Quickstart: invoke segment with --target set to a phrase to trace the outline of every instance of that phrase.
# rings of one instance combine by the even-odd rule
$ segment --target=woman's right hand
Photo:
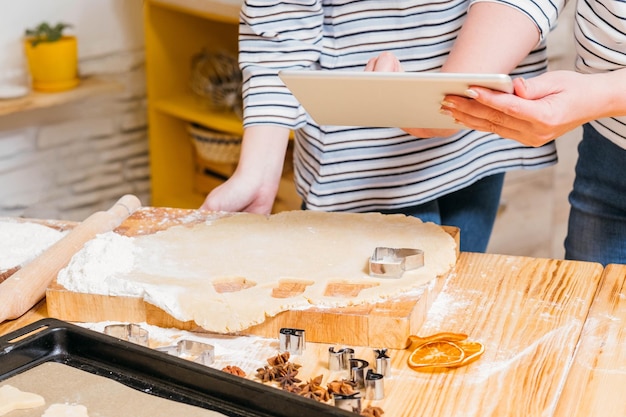
[[[236,212],[247,212],[263,214],[270,214],[273,206],[282,174],[282,170],[289,138],[289,129],[273,126],[255,126],[246,129],[243,137],[241,153],[238,165],[233,175],[225,182],[210,192],[201,207],[202,210]]]
[[[365,71],[378,72],[404,72],[401,62],[398,59],[392,52],[384,52],[379,55],[369,60],[365,68]],[[458,132],[454,129],[433,129],[417,127],[399,127],[405,132],[417,138],[446,137]],[[420,99],[417,96],[416,101]]]

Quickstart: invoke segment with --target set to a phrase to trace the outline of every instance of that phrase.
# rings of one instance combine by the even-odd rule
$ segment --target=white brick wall
[[[0,117],[0,216],[17,216],[81,221],[95,211],[108,209],[123,194],[132,193],[138,196],[144,205],[149,205],[150,184],[146,111],[144,58],[143,50],[114,53],[81,61],[80,70],[82,75],[96,75],[114,80],[122,86],[122,90],[116,94],[105,93],[77,102]]]

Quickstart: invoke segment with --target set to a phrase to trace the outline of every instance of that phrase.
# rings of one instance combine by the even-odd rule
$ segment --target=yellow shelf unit
[[[192,122],[217,128],[221,131],[236,134],[242,134],[241,120],[232,113],[216,112],[210,109],[196,96],[191,93],[184,93],[179,95],[169,97],[159,100],[154,103],[155,109],[165,114]]]
[[[224,22],[238,24],[239,13],[244,0],[150,0],[150,2],[161,7],[211,20]]]
[[[214,1],[176,1],[150,0],[145,3],[144,17],[145,23],[146,61],[150,155],[151,161],[152,205],[169,207],[198,208],[205,196],[194,189],[196,176],[192,145],[186,127],[189,122],[195,122],[216,130],[234,133],[242,133],[241,122],[236,116],[212,111],[193,95],[189,86],[192,57],[204,49],[209,52],[226,51],[237,53],[238,14],[239,6],[234,2]],[[216,171],[228,176],[234,167],[217,166]]]

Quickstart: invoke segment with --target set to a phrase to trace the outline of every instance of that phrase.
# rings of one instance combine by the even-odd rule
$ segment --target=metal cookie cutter
[[[365,372],[369,365],[369,362],[361,359],[350,359],[350,369],[351,379],[357,389],[361,389],[365,387],[365,378],[366,374]]]
[[[279,336],[280,348],[281,351],[287,351],[295,355],[301,355],[305,349],[306,345],[305,334],[305,330],[301,329],[285,328],[281,328],[279,332]]]
[[[149,346],[149,335],[148,331],[142,328],[136,324],[115,324],[113,325],[108,325],[104,327],[104,333],[111,336],[115,337],[119,339],[131,342],[144,346]]]
[[[167,353],[174,356],[177,356],[184,359],[188,359],[206,366],[213,364],[215,359],[214,346],[210,344],[184,339],[178,341],[176,345],[172,346],[159,347],[156,350]]]
[[[361,399],[360,392],[356,392],[352,394],[339,394],[335,393],[333,396],[335,406],[341,409],[361,414]]]
[[[403,276],[404,271],[416,269],[424,266],[424,252],[418,249],[402,248],[376,247],[369,261],[369,275],[373,277],[392,278],[399,278]]]
[[[365,379],[365,389],[366,391],[365,398],[369,400],[382,400],[384,397],[384,378],[382,374],[373,372],[370,368],[367,372]]]
[[[354,349],[350,348],[342,348],[335,352],[334,347],[330,347],[329,352],[328,367],[330,371],[338,371],[345,370],[349,369],[350,360],[354,358]]]
[[[390,358],[387,354],[387,349],[375,349],[374,352],[376,356],[376,372],[386,377],[390,376]]]

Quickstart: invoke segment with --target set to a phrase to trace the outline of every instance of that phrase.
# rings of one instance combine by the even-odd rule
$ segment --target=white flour
[[[73,256],[68,266],[59,272],[57,280],[65,287],[81,293],[90,293],[112,295],[143,296],[143,289],[132,281],[116,279],[120,275],[130,272],[133,268],[135,256],[139,250],[133,243],[134,238],[123,236],[113,232],[108,232],[99,235],[94,239],[88,241],[78,253]]]
[[[279,345],[276,339],[272,339],[254,336],[233,336],[191,332],[173,328],[164,328],[144,323],[134,323],[149,333],[149,348],[155,348],[167,346],[174,346],[181,340],[190,340],[213,345],[215,350],[215,362],[210,367],[217,369],[221,369],[226,366],[238,366],[248,374],[253,375],[256,369],[263,366],[268,358],[277,354]],[[109,321],[105,322],[85,323],[74,323],[80,326],[97,332],[104,333],[105,326],[117,324],[129,324],[124,322]]]
[[[0,221],[0,270],[10,269],[17,266],[25,265],[63,237],[65,233],[46,226],[34,223],[13,221]]]

